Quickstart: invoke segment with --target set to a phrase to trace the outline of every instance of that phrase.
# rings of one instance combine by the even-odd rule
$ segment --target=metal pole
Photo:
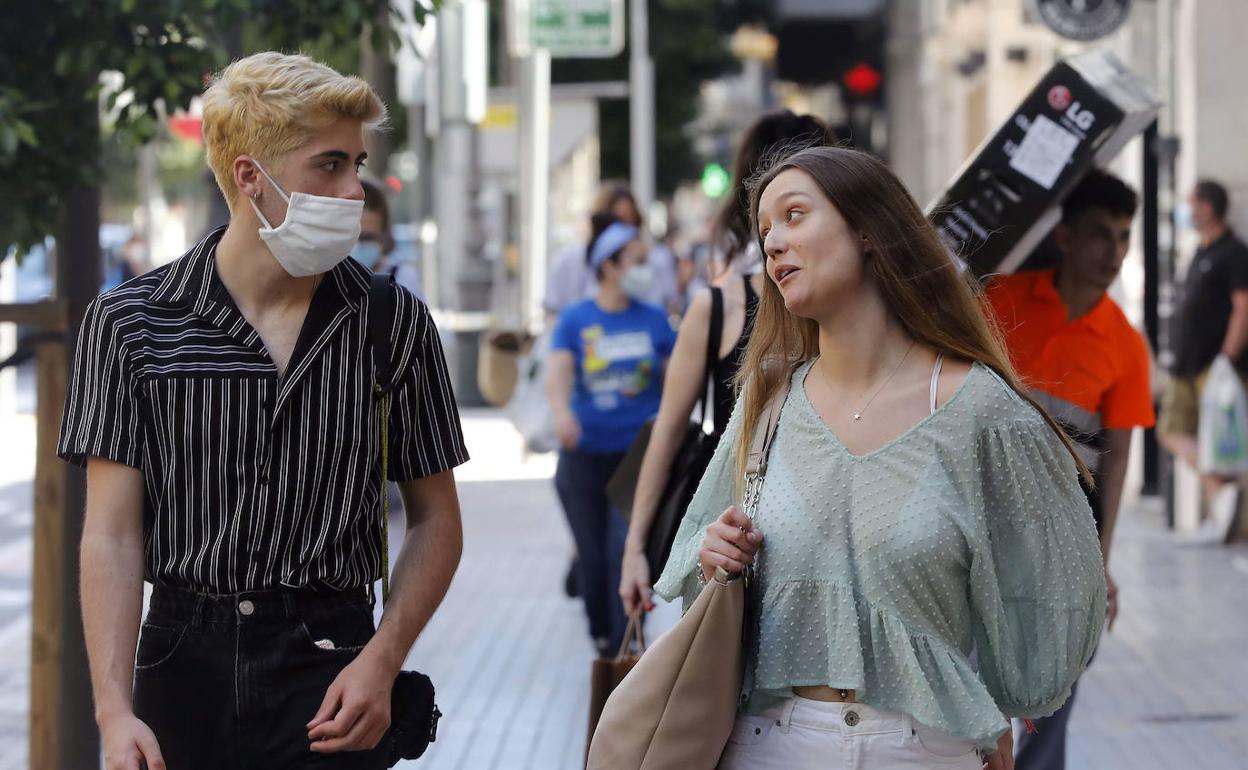
[[[479,172],[476,156],[477,132],[470,115],[468,31],[473,30],[470,14],[483,10],[477,0],[459,0],[445,6],[439,17],[438,37],[440,124],[435,152],[437,177],[437,192],[434,205],[438,224],[439,289],[444,320],[442,327],[457,398],[462,406],[479,406],[484,402],[476,385],[477,346],[484,326],[472,318],[489,308],[491,272],[481,256],[476,197]]]
[[[1160,349],[1160,320],[1159,316],[1160,298],[1159,183],[1159,146],[1158,125],[1155,120],[1146,130],[1143,137],[1142,224],[1144,281],[1144,325],[1151,348],[1155,351]],[[1146,429],[1143,447],[1143,494],[1156,494],[1161,487],[1161,456],[1154,429]]]
[[[549,122],[550,96],[550,53],[544,49],[536,49],[522,59],[519,108],[518,152],[520,177],[522,321],[532,331],[541,325],[543,318],[543,299],[547,273],[547,249],[550,127]]]
[[[433,243],[425,243],[425,225],[432,217],[432,157],[429,138],[426,129],[426,107],[422,104],[414,104],[408,107],[408,146],[415,156],[417,173],[412,186],[410,216],[416,239],[416,253],[420,274],[422,294],[431,306],[436,306],[435,286],[436,282],[436,260],[433,254]]]
[[[630,82],[630,134],[631,180],[632,191],[644,217],[655,197],[655,111],[653,63],[649,55],[648,44],[648,21],[647,0],[630,0]]]

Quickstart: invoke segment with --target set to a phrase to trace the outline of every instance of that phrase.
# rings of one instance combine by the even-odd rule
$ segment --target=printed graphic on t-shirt
[[[618,407],[621,397],[634,397],[649,388],[653,380],[656,353],[651,335],[643,331],[633,331],[617,333],[606,333],[601,325],[595,324],[581,330],[584,381],[597,409],[606,411]]]

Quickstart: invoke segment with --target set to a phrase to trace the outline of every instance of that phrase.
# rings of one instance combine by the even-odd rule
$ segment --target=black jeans
[[[339,593],[316,593],[306,589],[260,591],[226,595],[203,594],[157,586],[141,631],[136,662],[134,700],[135,714],[154,731],[169,770],[385,769],[386,758],[381,750],[324,754],[311,752],[306,725],[317,712],[329,685],[374,634],[372,611],[363,590]]]
[[[608,502],[604,488],[624,457],[624,453],[599,453],[576,451],[562,451],[559,456],[555,479],[556,489],[576,543],[578,558],[578,587],[585,606],[591,638],[605,641],[606,648],[613,655],[620,644],[627,624],[627,618],[618,592],[624,546],[629,524]]]

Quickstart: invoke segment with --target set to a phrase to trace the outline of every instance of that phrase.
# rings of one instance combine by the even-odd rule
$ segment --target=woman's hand
[[[566,409],[558,412],[555,416],[555,431],[561,447],[566,450],[575,450],[579,444],[581,429],[578,421],[571,411]]]
[[[740,573],[749,565],[754,563],[755,556],[763,541],[763,533],[754,527],[753,521],[735,506],[724,511],[717,521],[708,526],[699,557],[699,563],[705,579],[709,581],[714,575],[717,567],[721,567],[730,574]]]
[[[626,614],[631,616],[640,610],[652,611],[655,606],[651,597],[650,572],[649,563],[642,548],[626,548],[622,564],[619,592]]]
[[[1013,749],[1013,731],[1012,726],[999,737],[997,751],[984,757],[984,770],[1014,770]]]

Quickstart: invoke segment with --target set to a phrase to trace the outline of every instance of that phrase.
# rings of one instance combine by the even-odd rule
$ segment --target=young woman
[[[1066,437],[1021,388],[968,283],[907,191],[881,162],[849,149],[813,148],[791,155],[762,177],[751,202],[768,276],[742,373],[743,395],[680,531],[657,592],[690,601],[717,566],[735,572],[756,564],[742,709],[720,768],[980,768],[1011,768],[1009,718],[1047,716],[1061,705],[1096,644],[1106,613],[1105,585],[1093,520],[1078,481],[1083,468]],[[733,506],[759,415],[787,383],[789,387],[753,521]]]
[[[716,222],[713,239],[722,249],[713,263],[718,272],[710,288],[695,296],[681,324],[664,384],[663,397],[639,476],[629,525],[619,591],[626,613],[631,614],[641,608],[652,611],[651,586],[653,576],[663,565],[650,565],[644,553],[650,529],[691,414],[698,400],[706,395],[708,337],[716,293],[721,304],[721,335],[715,342],[718,355],[712,376],[714,436],[722,436],[735,402],[735,381],[744,353],[763,280],[758,248],[752,234],[746,181],[758,172],[764,157],[777,148],[796,142],[805,146],[830,144],[834,139],[829,129],[817,118],[785,110],[760,117],[746,133],[736,156],[733,188]]]
[[[554,482],[573,534],[578,554],[577,588],[584,601],[592,637],[600,654],[615,650],[623,637],[626,621],[617,593],[626,523],[608,504],[605,487],[645,421],[652,417],[659,406],[662,370],[671,353],[675,335],[663,310],[635,299],[645,288],[646,250],[637,227],[617,221],[606,228],[589,246],[589,262],[598,282],[597,296],[566,308],[560,315],[552,337],[547,391],[561,448]]]

